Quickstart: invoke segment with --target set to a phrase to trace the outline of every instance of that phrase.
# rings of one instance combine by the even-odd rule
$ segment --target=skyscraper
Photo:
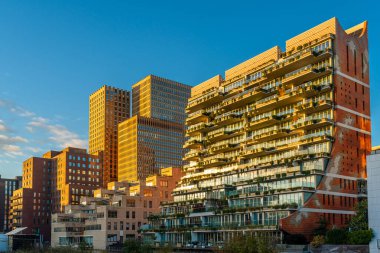
[[[132,87],[132,105],[133,117],[119,124],[119,181],[132,181],[144,179],[148,176],[159,172],[159,168],[172,167],[181,167],[183,163],[182,160],[184,153],[182,146],[185,140],[185,109],[190,93],[191,87],[187,85],[152,75],[149,75],[134,85]]]
[[[128,91],[108,86],[105,85],[90,96],[89,103],[89,154],[96,154],[101,151],[103,154],[103,183],[106,188],[107,182],[117,181],[118,141],[117,127],[119,123],[129,118],[130,116],[130,94]]]
[[[22,178],[19,176],[13,179],[11,179],[1,178],[1,174],[0,176],[0,232],[6,232],[10,230],[11,228],[10,210],[11,204],[11,198],[13,194],[13,192],[21,187],[22,182]]]
[[[133,116],[133,117],[119,124],[119,164],[118,175],[119,181],[131,181],[144,180],[148,175],[158,174],[161,168],[170,167],[182,167],[183,150],[182,148],[184,141],[184,131],[183,124],[176,123],[154,118],[150,118],[139,116]]]
[[[190,97],[191,87],[187,85],[164,78],[152,75],[149,75],[132,86],[132,114],[133,116],[137,115],[145,117],[160,119],[183,124],[186,118],[185,107],[186,107],[188,98]]]
[[[366,178],[366,157],[371,151],[370,102],[367,21],[345,31],[335,17],[286,41],[285,52],[276,46],[226,71],[224,79],[218,75],[194,87],[187,108],[187,134],[191,136],[184,147],[191,149],[184,158],[191,163],[184,168],[186,175],[182,178],[179,186],[173,191],[174,203],[164,204],[162,212],[165,217],[160,224],[165,224],[167,231],[171,231],[175,228],[191,228],[191,235],[179,229],[175,232],[162,232],[157,236],[173,243],[191,241],[210,242],[225,241],[239,234],[263,232],[275,236],[297,234],[305,235],[309,239],[321,219],[325,220],[329,227],[344,227],[355,213],[353,206],[365,196],[359,187]]]

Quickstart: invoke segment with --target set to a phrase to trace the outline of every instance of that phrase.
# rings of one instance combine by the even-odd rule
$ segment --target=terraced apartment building
[[[161,216],[152,218],[145,234],[154,233],[156,240],[163,242],[184,243],[191,241],[215,243],[227,240],[240,233],[265,233],[280,237],[302,233],[309,239],[321,219],[326,220],[329,226],[342,227],[355,213],[353,208],[360,199],[366,196],[363,188],[366,178],[366,155],[370,154],[371,144],[367,21],[345,31],[335,17],[321,24],[286,41],[285,52],[276,46],[226,71],[224,78],[218,75],[194,87],[187,108],[187,134],[189,138],[183,148],[190,149],[184,159],[190,162],[184,169],[184,174],[179,185],[173,192],[174,201],[162,205]]]

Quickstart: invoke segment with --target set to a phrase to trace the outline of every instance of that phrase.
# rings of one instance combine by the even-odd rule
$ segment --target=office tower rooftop
[[[137,115],[152,118],[156,118],[173,122],[183,124],[186,118],[185,109],[187,104],[187,100],[190,96],[191,87],[181,83],[152,75],[149,75],[132,86],[132,114],[133,116]]]

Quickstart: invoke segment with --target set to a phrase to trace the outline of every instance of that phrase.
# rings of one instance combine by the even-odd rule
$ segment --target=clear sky
[[[284,48],[286,40],[334,16],[338,18],[344,28],[348,28],[365,20],[369,21],[371,93],[373,145],[380,145],[380,102],[377,98],[380,94],[380,35],[379,6],[374,1],[274,1],[197,1],[103,1],[65,0],[59,1],[1,0],[0,5],[0,174],[4,177],[13,177],[21,174],[22,161],[31,156],[38,156],[50,149],[60,149],[67,145],[87,147],[88,117],[88,96],[104,84],[130,89],[132,84],[151,73],[191,85],[195,85],[251,57],[276,45]]]

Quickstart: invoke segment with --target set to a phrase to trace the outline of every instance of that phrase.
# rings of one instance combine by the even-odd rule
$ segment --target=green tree
[[[347,231],[343,229],[331,229],[333,230],[329,230],[326,234],[326,243],[329,244],[343,244],[347,243],[347,239],[348,235],[347,236]]]
[[[317,221],[318,227],[314,230],[314,234],[315,236],[317,235],[321,235],[325,236],[327,231],[327,227],[328,223],[326,219],[322,216],[320,216],[318,223]]]
[[[368,205],[367,200],[363,200],[359,202],[358,203],[355,208],[356,214],[356,215],[352,217],[351,221],[349,223],[349,230],[352,231],[368,230],[369,229],[368,224]]]

